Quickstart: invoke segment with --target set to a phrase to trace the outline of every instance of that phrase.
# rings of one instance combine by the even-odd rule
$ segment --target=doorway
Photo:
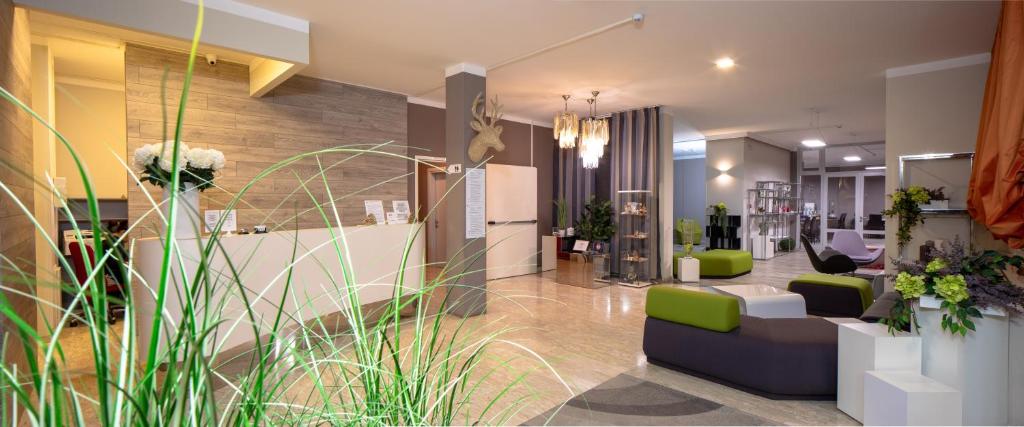
[[[426,250],[426,261],[431,264],[441,264],[447,260],[446,241],[446,204],[443,199],[447,189],[447,174],[445,170],[446,166],[444,159],[436,158],[422,158],[418,155],[416,159],[423,163],[417,163],[416,184],[416,217],[425,224]]]
[[[885,236],[885,220],[882,214],[885,204],[885,173],[873,172],[839,172],[824,174],[822,205],[825,209],[826,218],[822,222],[825,226],[825,241],[830,242],[834,232],[842,230],[854,230],[869,244],[882,244]]]

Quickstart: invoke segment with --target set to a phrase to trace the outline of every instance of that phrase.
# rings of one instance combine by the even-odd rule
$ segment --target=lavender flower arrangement
[[[904,329],[913,321],[916,326],[916,316],[910,302],[924,295],[934,296],[942,301],[941,308],[945,310],[941,325],[944,330],[963,335],[976,329],[972,319],[981,317],[980,309],[989,308],[1002,309],[1009,313],[1024,314],[1024,287],[1013,284],[1005,273],[1010,270],[1024,274],[1024,257],[1004,254],[990,250],[969,254],[960,238],[930,252],[931,258],[927,263],[920,261],[904,262],[893,258],[893,263],[899,273],[894,276],[897,291],[901,297],[893,308],[889,319],[884,319],[891,333]]]

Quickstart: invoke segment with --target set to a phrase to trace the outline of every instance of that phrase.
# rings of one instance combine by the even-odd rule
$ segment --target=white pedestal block
[[[982,319],[972,319],[977,329],[965,336],[955,335],[942,330],[940,324],[944,310],[938,310],[938,303],[932,298],[922,297],[918,313],[922,343],[922,371],[924,375],[939,381],[961,392],[963,396],[963,425],[1006,425],[1008,421],[1009,335],[1009,324],[1005,312],[984,310]]]
[[[959,425],[962,418],[961,401],[961,393],[943,383],[911,371],[869,371],[864,373],[864,425],[888,425],[897,426],[920,425]]]
[[[885,325],[876,323],[843,323],[838,326],[838,365],[837,408],[860,422],[864,423],[864,373],[868,371],[906,371],[921,374],[921,338],[907,333],[900,333],[895,337],[890,335]]]
[[[541,236],[541,271],[546,271],[555,270],[557,263],[557,254],[556,243],[557,239],[553,236],[546,236]]]
[[[686,283],[699,282],[700,276],[700,261],[696,258],[679,257],[677,264],[678,278],[682,282]]]

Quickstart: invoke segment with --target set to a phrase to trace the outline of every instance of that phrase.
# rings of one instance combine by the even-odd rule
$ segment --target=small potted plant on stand
[[[944,187],[939,187],[935,189],[925,189],[929,196],[930,201],[920,207],[924,210],[944,210],[949,209],[949,199],[944,193]]]
[[[556,223],[557,227],[553,230],[553,234],[557,237],[566,237],[566,229],[568,213],[568,206],[566,201],[564,198],[560,198],[552,202],[556,208]]]

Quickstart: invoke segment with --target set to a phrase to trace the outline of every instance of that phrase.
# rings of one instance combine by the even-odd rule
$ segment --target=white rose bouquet
[[[212,149],[190,148],[186,144],[181,144],[178,152],[179,180],[184,183],[193,183],[200,192],[213,186],[214,174],[225,166],[225,158],[222,152]],[[142,175],[142,179],[152,184],[162,188],[170,183],[173,155],[173,141],[168,141],[163,144],[151,144],[145,145],[135,150],[133,162]]]

